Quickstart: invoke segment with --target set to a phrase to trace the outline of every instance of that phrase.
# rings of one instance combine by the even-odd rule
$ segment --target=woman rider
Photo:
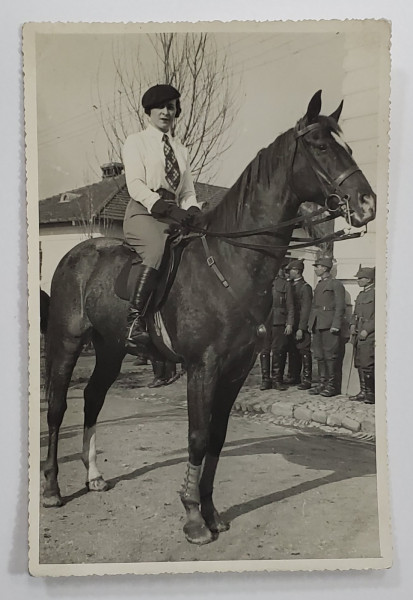
[[[165,221],[187,224],[201,211],[197,202],[189,164],[188,151],[172,134],[174,120],[181,114],[180,93],[170,85],[161,84],[152,87],[146,91],[142,98],[142,105],[149,118],[149,125],[144,131],[130,135],[126,140],[123,149],[123,160],[128,191],[131,198],[126,209],[123,226],[125,238],[141,257],[142,261],[134,291],[131,296],[127,319],[128,324],[126,345],[128,349],[136,349],[137,345],[147,344],[149,340],[143,317],[148,300],[155,287],[167,237]]]

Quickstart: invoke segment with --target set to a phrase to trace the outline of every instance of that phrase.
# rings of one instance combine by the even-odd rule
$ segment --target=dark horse
[[[217,207],[201,217],[198,225],[211,233],[207,237],[210,251],[231,286],[233,294],[229,293],[209,267],[201,240],[196,238],[184,249],[181,264],[161,314],[176,353],[183,357],[187,372],[187,396],[189,421],[187,470],[180,496],[188,515],[184,530],[188,541],[199,544],[208,543],[228,527],[214,507],[212,496],[214,478],[221,450],[225,440],[229,415],[234,402],[256,358],[260,346],[256,325],[266,321],[271,305],[271,285],[291,239],[294,219],[302,202],[314,202],[346,217],[352,226],[360,227],[375,218],[375,194],[352,158],[350,149],[339,139],[338,121],[343,103],[330,117],[320,116],[321,92],[317,92],[309,103],[306,115],[293,128],[281,135],[268,147],[260,151]],[[125,329],[127,304],[114,294],[114,282],[126,259],[121,240],[99,238],[86,241],[72,249],[61,261],[53,277],[47,336],[47,373],[49,446],[45,469],[44,506],[61,506],[62,502],[57,479],[58,472],[57,455],[59,429],[66,409],[66,395],[72,373],[85,337],[91,334],[96,352],[96,366],[84,392],[84,421],[83,456],[89,491],[105,491],[108,487],[96,466],[96,422],[108,390],[118,376],[125,353],[123,336]],[[267,232],[255,233],[249,248],[230,245],[227,240],[213,237],[213,232],[231,233],[256,229]],[[266,253],[258,250],[263,247],[270,248]],[[243,238],[247,243],[252,236]]]

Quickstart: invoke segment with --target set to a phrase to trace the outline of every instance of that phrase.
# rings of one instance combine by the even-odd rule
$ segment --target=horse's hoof
[[[229,530],[230,526],[229,522],[223,520],[217,511],[214,511],[214,514],[206,517],[203,513],[203,517],[208,528],[212,533],[221,533]]]
[[[230,528],[230,523],[225,521],[224,521],[219,517],[218,519],[214,519],[214,520],[210,522],[206,522],[208,527],[211,532],[216,533],[221,533],[229,530]]]
[[[64,505],[64,503],[60,495],[61,494],[54,494],[52,495],[44,495],[43,498],[43,507],[47,508],[56,507],[60,507]]]
[[[109,487],[108,483],[104,480],[102,476],[98,477],[90,480],[91,481],[86,482],[86,486],[89,492],[102,492],[106,491],[110,488]]]
[[[187,541],[193,544],[200,545],[204,545],[209,543],[215,540],[217,538],[213,534],[204,524],[194,523],[187,523],[183,528]]]

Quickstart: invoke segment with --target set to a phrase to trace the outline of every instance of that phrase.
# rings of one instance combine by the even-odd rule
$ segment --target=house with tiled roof
[[[90,237],[107,236],[123,238],[122,225],[125,211],[130,198],[127,189],[122,163],[109,163],[102,166],[102,179],[96,183],[69,191],[39,201],[39,223],[40,243],[41,285],[42,289],[49,293],[52,276],[59,261],[72,247]],[[195,183],[195,191],[199,202],[205,202],[212,208],[222,199],[227,189],[223,187],[201,183]]]

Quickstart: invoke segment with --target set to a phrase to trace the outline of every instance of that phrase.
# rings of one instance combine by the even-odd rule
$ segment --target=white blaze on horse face
[[[342,136],[337,133],[333,131],[332,130],[331,134],[334,140],[341,146],[345,149],[347,153],[351,156],[352,153],[350,147],[345,141]]]
[[[102,477],[97,467],[96,462],[96,424],[90,428],[85,427],[84,431],[83,442],[82,460],[87,471],[87,482]]]

